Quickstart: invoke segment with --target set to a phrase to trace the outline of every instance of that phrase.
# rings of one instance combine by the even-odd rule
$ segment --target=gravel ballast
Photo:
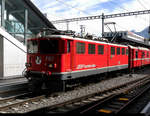
[[[88,94],[94,93],[99,91],[103,91],[103,90],[111,88],[118,85],[122,84],[138,79],[142,78],[150,74],[149,70],[150,68],[148,68],[144,71],[141,71],[136,74],[132,74],[132,77],[128,76],[130,75],[128,74],[121,76],[119,76],[115,78],[106,79],[94,84],[89,84],[83,87],[79,87],[74,90],[72,90],[70,91],[57,93],[58,96],[54,97],[45,98],[39,101],[30,103],[27,103],[21,106],[19,106],[16,108],[12,108],[6,111],[0,113],[24,113],[35,109],[44,107],[60,103],[73,99],[79,97],[84,96]]]

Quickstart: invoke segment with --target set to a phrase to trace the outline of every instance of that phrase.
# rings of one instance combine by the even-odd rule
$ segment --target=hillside
[[[146,27],[143,31],[139,32],[135,32],[134,30],[131,31],[139,35],[144,37],[145,38],[150,38],[150,35],[148,33],[148,29],[150,28]]]

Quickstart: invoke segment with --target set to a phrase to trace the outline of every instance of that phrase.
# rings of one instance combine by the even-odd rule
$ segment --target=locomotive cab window
[[[36,40],[31,40],[27,42],[27,53],[38,53],[38,41]]]
[[[95,44],[88,44],[88,53],[91,54],[95,54]]]
[[[111,47],[111,55],[115,55],[115,47]]]
[[[85,43],[77,42],[76,45],[76,52],[79,54],[84,54],[85,52]]]
[[[104,45],[98,45],[98,54],[104,54]]]
[[[59,44],[58,40],[40,40],[39,45],[39,52],[43,54],[55,54],[59,52],[59,47],[58,42]]]
[[[121,48],[117,47],[117,55],[120,55],[120,49]]]

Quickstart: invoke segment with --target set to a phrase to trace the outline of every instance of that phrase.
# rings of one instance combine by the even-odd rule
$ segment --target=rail
[[[110,89],[104,90],[105,91],[101,91],[91,94],[78,98],[72,99],[65,102],[49,106],[42,108],[41,108],[27,112],[28,113],[68,113],[73,111],[74,110],[84,106],[90,103],[98,101],[111,96],[124,92],[128,92],[132,87],[132,89],[142,84],[148,83],[150,80],[150,79],[148,76],[141,79],[135,80],[131,82],[129,82],[125,84],[119,85]]]

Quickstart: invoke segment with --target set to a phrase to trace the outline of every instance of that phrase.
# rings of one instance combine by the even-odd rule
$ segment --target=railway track
[[[78,113],[80,113],[79,109],[80,111],[85,106],[92,103],[96,104],[95,103],[95,102],[100,101],[106,98],[111,99],[109,98],[113,98],[113,97],[122,93],[127,93],[132,90],[134,89],[132,88],[138,88],[140,86],[145,85],[145,84],[150,82],[150,77],[148,76],[145,77],[141,79],[135,80],[131,82],[126,83],[121,85],[119,85],[110,89],[108,89],[94,93],[78,98],[73,99],[65,102],[49,106],[42,108],[41,108],[27,112],[28,113],[70,113],[75,112],[76,114],[78,110]]]
[[[128,108],[132,103],[136,102],[136,98],[137,99],[143,95],[143,94],[149,90],[150,90],[150,88],[149,84],[145,84],[147,85],[143,85],[142,87],[138,86],[132,90],[131,89],[127,90],[126,91],[122,93],[123,92],[116,94],[112,94],[114,95],[110,96],[103,100],[98,101],[95,103],[89,104],[83,107],[81,107],[77,109],[73,110],[67,113],[75,113],[77,112],[81,114],[85,114],[89,113],[96,114],[117,114],[126,113],[126,112]]]
[[[0,99],[0,113],[7,113],[7,110],[12,109],[16,109],[14,108],[21,105],[25,105],[27,103],[31,103],[42,99],[46,97],[47,95],[44,94],[40,95],[36,95],[36,96],[31,93],[32,92],[28,92],[26,93],[25,93],[9,97]]]

